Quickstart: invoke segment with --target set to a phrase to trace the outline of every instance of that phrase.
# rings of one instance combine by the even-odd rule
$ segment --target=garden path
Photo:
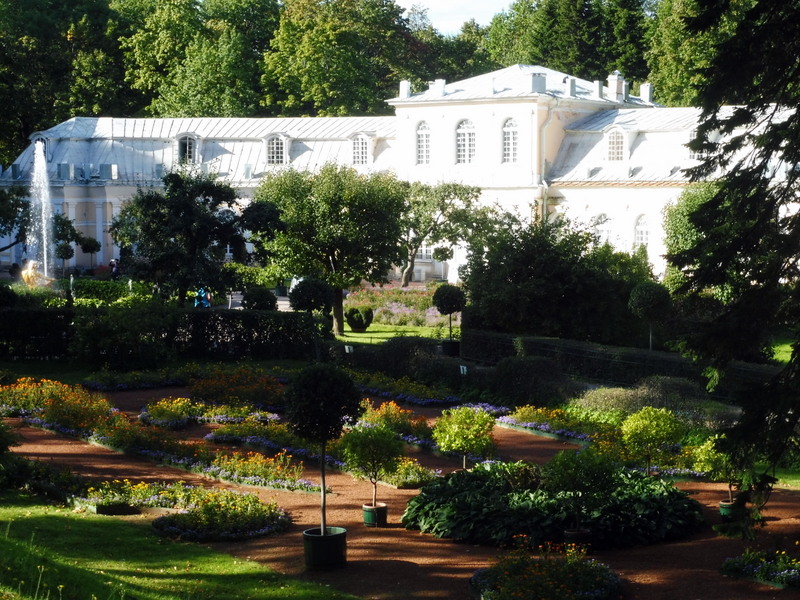
[[[390,505],[388,528],[365,528],[362,523],[360,505],[371,498],[370,485],[334,471],[327,476],[333,493],[328,500],[328,524],[348,528],[348,566],[335,571],[307,571],[304,566],[301,530],[319,526],[319,495],[248,488],[266,499],[274,499],[293,517],[293,526],[281,535],[241,542],[211,544],[219,550],[262,563],[279,572],[323,584],[371,600],[401,600],[418,599],[455,600],[469,597],[467,580],[476,569],[491,564],[498,552],[495,548],[453,542],[406,530],[398,522],[407,501],[418,492],[381,486],[378,499]],[[744,600],[794,597],[795,592],[721,576],[719,568],[726,557],[741,554],[745,542],[718,537],[708,528],[686,540],[653,546],[597,553],[596,558],[612,566],[624,580],[625,599],[656,600]],[[103,479],[129,479],[133,481],[183,481],[200,485],[223,485],[183,471],[165,467],[48,432],[15,424],[24,441],[12,450],[22,455],[64,466],[76,474]],[[766,548],[793,547],[800,538],[800,491],[775,490],[767,509],[767,526],[758,532],[758,544]],[[569,444],[497,426],[495,433],[501,457],[543,463]],[[135,415],[149,400],[182,394],[174,388],[109,394],[112,404]],[[715,506],[724,493],[723,485],[694,482],[679,483],[703,505],[709,523],[719,522]],[[449,471],[458,468],[461,462],[419,451],[417,457],[424,465]],[[437,409],[409,407],[433,420],[438,413]],[[311,468],[308,478],[318,481],[318,474]],[[198,427],[191,432],[199,437],[204,431]],[[123,517],[136,520],[146,516]]]

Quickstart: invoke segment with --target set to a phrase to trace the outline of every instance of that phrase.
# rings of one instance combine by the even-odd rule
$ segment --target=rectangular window
[[[368,164],[368,143],[366,137],[360,136],[353,140],[353,165],[364,165]]]
[[[426,245],[422,245],[418,250],[415,256],[415,260],[428,261],[432,260],[432,255],[433,249]]]
[[[468,164],[473,162],[475,151],[475,133],[472,131],[459,131],[457,134],[457,145],[456,160],[457,164]]]
[[[416,163],[420,165],[425,165],[430,164],[430,135],[428,131],[418,131],[417,136],[417,150]]]
[[[284,140],[279,137],[274,137],[269,139],[267,147],[267,164],[273,165],[284,164]]]
[[[503,156],[502,163],[517,163],[517,146],[518,144],[517,139],[518,133],[516,130],[506,129],[503,132]]]

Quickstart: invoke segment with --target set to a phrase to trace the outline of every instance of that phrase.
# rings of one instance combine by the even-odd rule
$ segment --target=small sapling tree
[[[495,445],[492,433],[495,422],[494,417],[483,409],[466,406],[443,410],[441,417],[437,421],[432,432],[433,439],[440,449],[445,452],[457,452],[463,455],[462,467],[466,468],[467,455],[490,456],[493,452]]]
[[[452,314],[463,310],[466,304],[466,297],[463,290],[459,287],[449,284],[443,284],[436,289],[432,298],[432,303],[442,315],[448,315],[449,319],[449,339],[452,340]]]
[[[355,420],[361,412],[360,395],[351,378],[345,373],[333,365],[318,363],[305,368],[299,372],[289,385],[285,397],[286,407],[285,416],[291,428],[295,433],[308,440],[319,445],[320,451],[321,510],[321,535],[326,535],[326,493],[325,470],[328,442],[339,438],[345,425]]]
[[[646,472],[649,473],[654,459],[663,459],[667,457],[683,435],[683,427],[671,411],[663,408],[646,407],[626,418],[621,427],[623,442],[634,454],[644,458],[646,465]]]
[[[339,445],[346,468],[360,478],[369,480],[373,487],[372,500],[372,506],[377,507],[377,483],[383,477],[394,472],[403,454],[403,441],[392,431],[384,426],[361,423],[345,434],[340,441]]]

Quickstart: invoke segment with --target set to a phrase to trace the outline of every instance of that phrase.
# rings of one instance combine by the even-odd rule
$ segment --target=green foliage
[[[615,484],[613,476],[617,466],[604,455],[591,448],[578,451],[567,450],[557,453],[544,467],[542,473],[542,489],[554,494],[558,494],[574,516],[573,528],[580,528],[584,517],[599,509],[613,489]]]
[[[331,364],[317,363],[304,368],[294,376],[289,385],[285,395],[286,410],[285,417],[294,432],[309,440],[322,445],[339,437],[345,425],[359,416],[361,412],[360,396],[350,376]]]
[[[734,577],[740,577],[746,579],[752,579],[775,586],[786,586],[795,590],[798,586],[798,578],[800,578],[800,561],[795,552],[783,550],[766,551],[753,548],[746,548],[741,555],[725,559],[722,568],[723,575]]]
[[[353,472],[359,477],[369,480],[373,487],[372,506],[377,506],[377,485],[378,481],[396,470],[403,453],[403,443],[396,433],[389,428],[367,424],[359,424],[344,434],[338,443],[337,448],[345,464],[346,469]]]
[[[472,580],[485,597],[495,600],[561,600],[585,597],[590,597],[600,600],[615,600],[621,597],[621,583],[619,578],[607,565],[585,558],[586,549],[569,545],[565,546],[549,543],[542,545],[534,551],[524,543],[518,543],[517,547],[501,556],[493,566],[478,571]],[[522,542],[527,542],[523,535]]]
[[[463,318],[472,328],[610,343],[628,342],[632,337],[636,321],[627,309],[627,303],[631,290],[640,282],[651,278],[646,256],[641,253],[630,255],[614,251],[607,245],[598,246],[592,233],[572,228],[568,223],[536,222],[528,225],[508,215],[504,224],[489,233],[485,244],[471,251],[464,274],[465,286],[470,298],[470,305]],[[565,313],[552,299],[569,297],[571,310]]]
[[[243,308],[253,310],[263,310],[274,311],[278,309],[278,303],[277,298],[273,292],[265,287],[249,286],[243,291],[242,302]]]
[[[217,289],[222,287],[222,267],[227,246],[243,246],[244,242],[239,227],[239,219],[233,215],[237,197],[235,190],[227,184],[216,180],[214,176],[183,170],[164,175],[164,190],[140,189],[115,217],[109,230],[115,242],[122,247],[131,250],[131,258],[126,261],[126,268],[133,276],[156,283],[162,290],[174,292],[180,306],[184,306],[188,291],[201,284]]]
[[[321,280],[315,278],[307,277],[298,282],[289,292],[289,302],[293,310],[310,311],[319,311],[326,315],[330,313],[332,308],[334,292],[330,285]]]
[[[494,425],[494,417],[483,409],[465,406],[443,410],[441,415],[437,420],[432,431],[432,438],[440,449],[445,452],[456,452],[462,454],[465,469],[468,454],[487,458],[493,454],[495,446],[492,432]]]
[[[520,356],[504,358],[498,362],[490,379],[491,384],[490,390],[498,394],[505,402],[516,406],[530,403],[540,406],[554,406],[567,400],[574,391],[574,387],[570,380],[564,376],[556,362],[547,358],[530,356]]]
[[[361,403],[365,410],[361,417],[361,421],[372,426],[388,429],[398,435],[410,435],[422,439],[430,438],[431,429],[424,416],[415,414],[412,410],[402,408],[394,401],[382,402],[376,409],[368,399]]]
[[[564,503],[564,493],[550,493],[540,489],[534,466],[523,463],[485,463],[467,471],[454,472],[423,487],[418,495],[411,499],[402,518],[403,525],[437,536],[474,543],[510,544],[515,536],[527,535],[534,546],[549,540],[561,539],[564,529],[569,527],[573,517]],[[583,524],[593,531],[593,547],[599,548],[634,546],[681,538],[694,532],[703,523],[700,505],[668,482],[633,471],[618,469],[611,476],[613,487],[600,506],[584,519]],[[530,472],[530,476],[519,476],[519,470]]]
[[[405,205],[408,185],[385,173],[373,173],[365,177],[352,168],[328,164],[316,173],[285,170],[268,175],[259,186],[254,199],[254,203],[266,203],[277,207],[285,227],[279,232],[253,230],[253,241],[258,247],[270,253],[274,262],[286,276],[316,276],[335,289],[333,301],[334,330],[337,335],[344,335],[344,324],[342,291],[361,284],[364,280],[374,283],[384,281],[389,268],[400,259],[400,216]]]
[[[401,489],[416,489],[432,481],[438,477],[439,473],[429,468],[425,467],[416,459],[404,456],[400,458],[394,471],[384,476],[383,481],[388,484],[393,485]]]
[[[370,307],[350,307],[345,310],[344,314],[346,322],[351,329],[355,331],[362,331],[367,329],[372,322],[374,315],[373,309]]]
[[[7,285],[0,285],[0,307],[11,307],[15,305],[17,301],[17,295],[11,287]]]
[[[192,378],[190,385],[190,392],[194,400],[210,404],[228,404],[236,406],[246,406],[265,407],[276,406],[282,404],[283,388],[276,378],[268,373],[262,368],[247,364],[239,364],[232,367],[218,365],[207,369],[201,374]]]
[[[632,452],[645,460],[648,474],[653,460],[674,452],[674,445],[680,441],[685,428],[670,410],[662,408],[646,407],[629,416],[621,425],[622,436],[625,444]]]

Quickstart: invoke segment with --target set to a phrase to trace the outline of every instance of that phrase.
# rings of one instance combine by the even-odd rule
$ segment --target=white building
[[[301,118],[187,118],[173,119],[75,118],[30,136],[32,144],[0,175],[0,186],[29,185],[33,168],[33,143],[45,140],[53,210],[73,220],[77,228],[103,244],[95,262],[102,265],[119,255],[107,231],[111,220],[139,187],[160,186],[163,174],[186,160],[232,184],[246,202],[267,172],[287,168],[314,170],[332,161],[366,171],[392,171],[401,179],[428,183],[457,182],[481,187],[483,201],[533,217],[561,214],[595,227],[598,234],[624,251],[644,243],[657,272],[663,269],[662,207],[678,198],[688,180],[681,170],[697,162],[686,147],[700,114],[696,109],[659,107],[651,102],[647,85],[641,98],[629,95],[628,85],[617,72],[605,82],[590,82],[538,66],[517,65],[455,83],[437,80],[424,92],[411,94],[408,82],[401,83],[399,96],[389,101],[396,115],[384,117]],[[426,249],[422,249],[414,279],[454,276],[453,265],[435,265]],[[4,266],[24,259],[17,246],[0,257]],[[72,265],[88,265],[90,258],[77,249]]]

